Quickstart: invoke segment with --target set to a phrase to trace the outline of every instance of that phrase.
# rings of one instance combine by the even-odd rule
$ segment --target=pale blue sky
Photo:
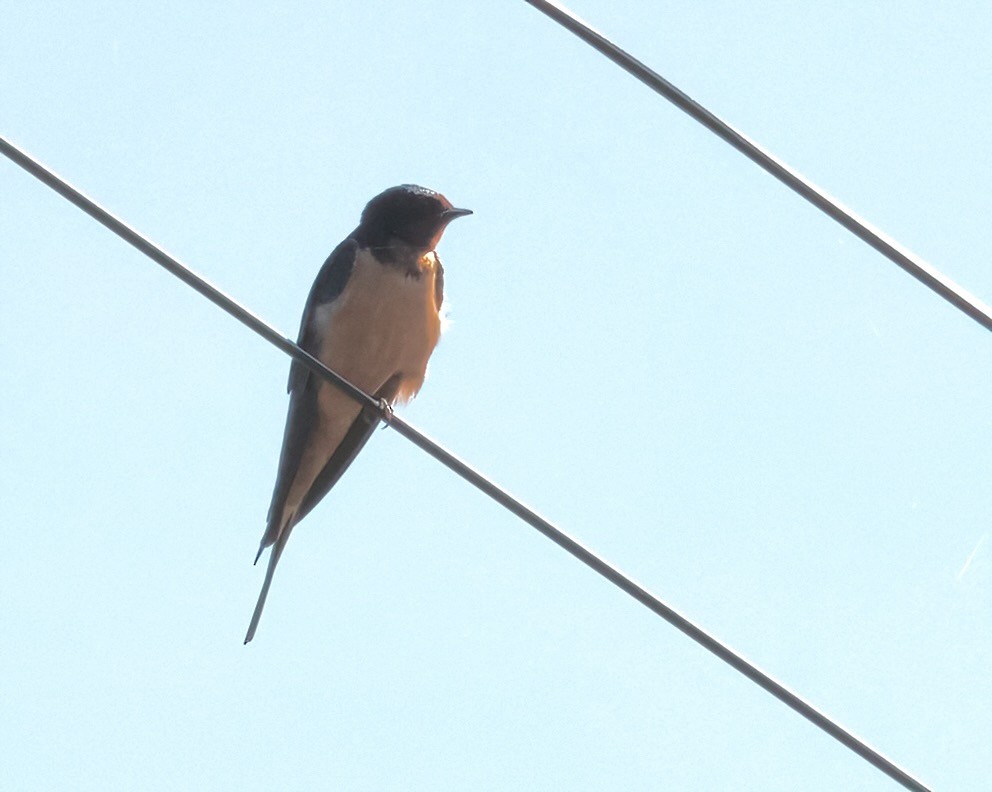
[[[11,2],[0,30],[0,131],[291,336],[314,274],[373,194],[394,183],[422,182],[477,213],[452,227],[441,244],[452,318],[420,398],[402,414],[937,789],[983,790],[992,774],[992,444],[992,337],[651,92],[522,2],[193,4]],[[287,359],[6,160],[0,162],[0,480],[6,541],[0,588],[0,754],[4,789],[681,790],[892,790],[892,782],[389,431],[383,431],[288,544],[256,641],[241,643],[264,570],[251,566],[268,506],[285,416]],[[992,11],[986,3],[690,4],[580,0],[574,10],[693,96],[979,296],[992,300],[989,97],[992,92]]]

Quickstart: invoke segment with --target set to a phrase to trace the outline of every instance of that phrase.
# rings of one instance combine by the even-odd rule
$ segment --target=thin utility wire
[[[931,265],[864,220],[775,156],[708,110],[661,76],[594,29],[562,5],[552,0],[524,0],[567,29],[717,135],[780,181],[881,253],[915,278],[987,329],[992,331],[992,308],[954,282]]]
[[[910,789],[928,792],[927,788],[905,771],[795,693],[716,639],[589,549],[499,487],[479,472],[393,413],[388,406],[358,389],[201,277],[4,138],[0,136],[0,152],[113,232],[262,337],[362,404],[377,410],[381,420],[447,467],[715,655],[853,751]]]

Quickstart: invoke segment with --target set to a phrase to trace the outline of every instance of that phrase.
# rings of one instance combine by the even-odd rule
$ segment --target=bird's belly
[[[344,293],[329,307],[320,358],[325,364],[365,391],[373,394],[395,375],[402,377],[396,399],[404,401],[415,395],[423,383],[429,358],[440,337],[440,320],[435,301],[435,272],[432,266],[425,267],[417,278],[400,269],[380,264],[366,251],[360,251]],[[333,386],[324,385],[319,396],[322,407],[333,408],[339,400],[328,395]]]

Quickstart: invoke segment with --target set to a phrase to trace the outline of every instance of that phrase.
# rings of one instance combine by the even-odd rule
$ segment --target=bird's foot
[[[394,413],[392,405],[384,398],[378,399],[379,416],[383,423],[388,425],[392,420]]]

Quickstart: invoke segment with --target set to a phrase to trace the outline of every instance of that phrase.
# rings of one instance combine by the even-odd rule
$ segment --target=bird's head
[[[397,241],[428,252],[435,248],[448,223],[458,217],[472,214],[471,210],[455,208],[442,194],[416,185],[401,185],[386,190],[371,200],[364,209],[356,235],[360,243],[372,246],[386,246]]]

